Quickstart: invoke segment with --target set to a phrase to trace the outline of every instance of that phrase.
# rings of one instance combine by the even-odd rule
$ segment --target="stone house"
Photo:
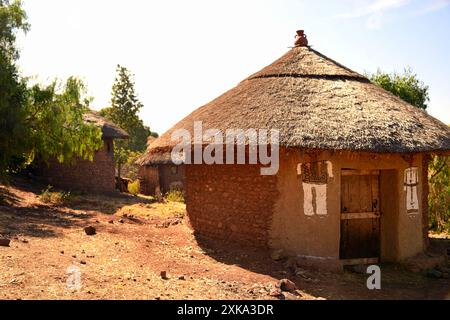
[[[237,242],[274,250],[281,250],[290,255],[296,256],[307,265],[315,265],[339,270],[343,265],[384,262],[398,262],[421,253],[426,249],[428,228],[427,205],[428,181],[427,166],[429,154],[450,154],[450,128],[438,120],[373,84],[364,76],[345,67],[308,46],[304,38],[281,58],[249,77],[227,92],[187,116],[152,144],[147,153],[154,155],[170,153],[178,141],[173,141],[172,134],[181,129],[195,135],[195,123],[201,121],[204,129],[218,129],[223,132],[230,128],[246,130],[254,128],[279,129],[279,169],[276,175],[260,175],[261,164],[185,164],[185,188],[188,219],[196,234],[214,239]],[[190,145],[195,149],[195,140],[190,140]]]
[[[50,160],[49,164],[39,166],[37,174],[45,180],[49,184],[58,188],[88,192],[105,193],[110,193],[116,191],[114,153],[114,145],[113,143],[115,139],[128,139],[128,134],[123,130],[108,120],[102,117],[96,111],[89,111],[83,116],[86,122],[94,124],[102,129],[103,147],[95,153],[93,161],[85,160],[78,160],[72,165],[66,164],[62,164],[55,160]]]

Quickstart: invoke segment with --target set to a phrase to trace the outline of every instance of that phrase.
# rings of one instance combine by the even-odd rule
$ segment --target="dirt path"
[[[39,198],[39,187],[30,187],[28,182],[21,182],[1,190],[4,200],[0,207],[0,235],[12,238],[11,247],[0,247],[0,299],[277,299],[268,295],[280,279],[288,277],[298,285],[303,299],[313,299],[320,297],[331,299],[450,299],[450,280],[433,279],[407,272],[396,266],[383,266],[382,291],[369,291],[366,287],[366,274],[348,273],[340,274],[309,272],[302,276],[291,276],[282,263],[272,261],[264,251],[225,244],[219,244],[196,238],[183,219],[176,219],[184,214],[184,205],[175,203],[157,204],[144,199],[129,196],[109,197],[81,196],[72,201],[69,206],[53,206],[42,203]],[[68,269],[81,271],[81,290],[72,290],[67,287]],[[88,237],[82,229],[87,226],[95,226],[98,234]],[[160,271],[167,271],[168,280],[161,278]]]

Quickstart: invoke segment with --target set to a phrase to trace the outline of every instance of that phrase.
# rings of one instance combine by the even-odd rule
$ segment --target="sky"
[[[120,0],[23,0],[32,29],[25,35],[19,35],[19,46],[22,51],[19,65],[23,75],[33,76],[35,81],[47,83],[56,78],[63,79],[75,75],[85,81],[94,100],[91,106],[96,110],[109,106],[117,63],[133,71],[138,97],[144,106],[140,116],[152,130],[161,134],[194,110],[235,86],[242,80],[277,59],[292,46],[296,30],[304,29],[313,48],[357,72],[375,72],[378,68],[387,72],[401,72],[407,67],[411,67],[421,80],[429,86],[430,100],[428,113],[450,125],[450,0],[220,0]]]

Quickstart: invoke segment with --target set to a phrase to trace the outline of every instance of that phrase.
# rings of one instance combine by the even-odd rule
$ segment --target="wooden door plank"
[[[349,192],[348,199],[349,197],[348,206],[348,212],[361,212],[360,207],[360,180],[358,176],[349,176],[348,179],[348,184],[349,182],[348,188]]]
[[[357,175],[355,176],[362,175],[373,175],[375,176],[380,175],[380,171],[378,170],[363,170],[343,169],[341,172],[341,176],[352,176]]]
[[[372,195],[371,180],[372,176],[364,175],[363,176],[359,176],[359,210],[358,212],[368,212],[372,211]]]
[[[341,241],[340,245],[341,251],[340,255],[342,259],[371,258],[379,255],[379,226],[380,222],[379,215],[379,175],[372,175],[350,174],[341,176]]]
[[[380,212],[359,212],[357,213],[341,213],[341,220],[345,220],[362,219],[375,219],[379,218],[380,214]]]

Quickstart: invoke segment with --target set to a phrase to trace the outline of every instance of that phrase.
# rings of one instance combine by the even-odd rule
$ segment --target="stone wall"
[[[276,176],[260,176],[260,167],[256,165],[186,165],[186,191],[187,211],[190,222],[197,234],[218,239],[235,241],[254,246],[267,247],[270,226],[272,218],[273,207],[277,197]]]
[[[77,160],[74,165],[64,164],[59,164],[56,160],[50,161],[49,166],[44,165],[41,169],[40,175],[52,186],[69,190],[73,190],[89,192],[107,193],[115,191],[115,173],[114,156],[112,140],[104,140],[104,147],[95,153],[93,161],[83,160]]]

